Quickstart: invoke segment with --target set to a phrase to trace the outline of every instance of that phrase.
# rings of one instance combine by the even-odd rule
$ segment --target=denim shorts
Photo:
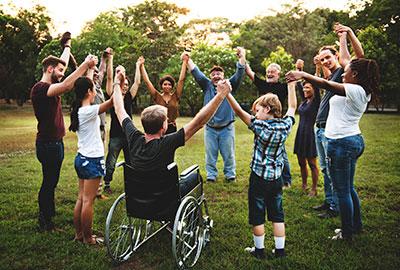
[[[105,175],[105,164],[104,157],[94,158],[85,157],[79,153],[78,153],[75,159],[74,165],[78,176],[81,179],[96,179]]]
[[[267,216],[269,221],[281,223],[284,222],[284,213],[282,203],[282,187],[283,183],[282,176],[274,181],[267,181],[257,175],[252,171],[250,177],[250,182],[248,192],[249,224],[255,226],[260,225],[265,223],[265,213],[267,210]]]

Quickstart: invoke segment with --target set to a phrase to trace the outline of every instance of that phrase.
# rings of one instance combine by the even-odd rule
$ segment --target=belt
[[[234,120],[231,121],[225,125],[221,126],[209,126],[211,125],[207,124],[208,127],[218,130],[220,130],[228,126],[234,122]]]
[[[326,127],[326,123],[316,123],[317,128],[325,128]]]

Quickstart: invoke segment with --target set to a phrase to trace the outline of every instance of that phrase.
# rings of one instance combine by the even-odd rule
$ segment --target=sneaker
[[[266,258],[264,251],[264,249],[258,249],[254,247],[246,247],[245,250],[245,252],[247,252],[251,255],[258,259],[262,260]]]
[[[113,192],[110,186],[109,185],[105,185],[104,190],[105,193],[109,195],[111,195]]]
[[[230,177],[232,178],[226,178],[226,181],[230,183],[232,183],[236,181],[236,178],[234,177]]]
[[[335,231],[335,235],[333,237],[329,237],[329,239],[334,240],[341,240],[352,241],[352,237],[351,235],[349,236],[345,236],[342,234],[342,230],[340,229],[336,229]]]
[[[325,201],[323,204],[317,206],[313,206],[312,208],[317,211],[324,211],[329,209],[329,203],[328,205]]]
[[[338,212],[331,209],[329,209],[324,213],[323,213],[316,215],[320,218],[324,219],[337,217],[339,214]]]
[[[216,181],[216,180],[211,178],[207,178],[207,182],[211,183],[215,183]]]
[[[274,254],[275,258],[279,258],[286,257],[285,249],[273,249],[272,252]]]

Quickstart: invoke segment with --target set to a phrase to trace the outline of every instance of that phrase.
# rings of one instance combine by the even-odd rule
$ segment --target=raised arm
[[[60,57],[66,64],[64,68],[64,73],[68,67],[71,51],[71,40],[70,38],[65,41],[65,42],[63,51]]]
[[[129,91],[132,97],[132,100],[136,95],[141,81],[140,68],[141,62],[139,61],[140,57],[139,58],[136,63],[136,67],[135,72],[134,82]]]
[[[252,80],[250,81],[254,81],[254,78],[255,74],[252,70],[249,64],[247,63],[245,68],[245,72],[247,76]]]
[[[83,63],[72,73],[62,82],[60,83],[51,84],[47,92],[47,96],[51,97],[53,96],[57,96],[69,91],[73,88],[74,82],[80,77],[84,75],[87,70],[93,67],[97,64],[97,57],[92,55],[88,55]]]
[[[288,83],[288,109],[286,115],[294,117],[297,105],[296,92],[295,94],[296,81],[292,81]]]
[[[338,95],[345,96],[345,92],[344,85],[340,83],[337,83],[333,81],[329,81],[325,79],[315,76],[312,75],[302,71],[289,71],[285,76],[288,83],[299,80],[300,79],[304,79],[308,81],[315,86],[321,88],[331,91]]]
[[[338,32],[340,46],[339,53],[339,62],[342,67],[345,67],[351,60],[351,56],[348,50],[347,41],[347,32],[340,32],[339,34]]]
[[[180,98],[182,94],[186,76],[187,67],[189,58],[189,54],[185,52],[181,55],[182,63],[179,79],[177,84],[176,93],[178,98]]]
[[[218,82],[217,89],[217,93],[212,100],[203,107],[189,123],[184,126],[185,136],[185,141],[189,140],[197,131],[203,127],[214,114],[224,99],[231,90],[231,86],[228,80],[222,80]]]
[[[246,59],[245,57],[246,53],[245,49],[241,47],[237,47],[237,50],[238,62],[236,65],[236,71],[235,73],[229,80],[232,86],[232,92],[234,92],[238,89],[243,77],[245,71]]]
[[[337,23],[334,27],[335,31],[338,35],[340,40],[340,56],[339,61],[341,60],[340,58],[344,57],[345,61],[344,63],[339,63],[344,67],[351,59],[350,53],[348,52],[347,45],[347,41],[346,44],[346,50],[342,50],[342,43],[341,38],[342,34],[345,34],[349,39],[356,58],[364,58],[364,52],[361,43],[358,39],[353,31],[350,27]]]
[[[106,48],[106,49],[103,53],[101,58],[100,63],[98,75],[98,81],[99,85],[103,85],[102,84],[106,70],[106,65],[107,67],[106,61],[107,63],[108,56],[111,50],[111,48]]]
[[[111,96],[108,100],[100,104],[99,110],[99,114],[103,113],[105,112],[113,106],[113,97]]]
[[[111,49],[110,52],[107,57],[108,62],[107,66],[106,79],[106,91],[108,96],[109,96],[110,98],[113,93],[113,54]]]
[[[129,117],[125,110],[124,105],[123,97],[122,95],[121,88],[123,85],[125,81],[125,74],[121,71],[116,77],[116,82],[114,82],[113,87],[113,103],[118,120],[121,126],[123,121],[126,117]]]
[[[148,76],[147,72],[144,65],[144,59],[143,57],[143,61],[140,66],[140,69],[143,80],[145,83],[150,94],[153,98],[156,96],[157,92],[156,88],[154,86],[150,80]]]
[[[232,94],[227,95],[227,99],[230,105],[234,111],[237,116],[248,126],[250,125],[251,117],[251,115],[241,108],[241,107],[235,99]]]

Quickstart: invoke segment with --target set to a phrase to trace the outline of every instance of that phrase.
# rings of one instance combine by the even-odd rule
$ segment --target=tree
[[[388,36],[383,27],[378,28],[371,25],[360,31],[358,37],[363,46],[365,53],[365,57],[376,60],[380,68],[381,82],[380,86],[381,94],[381,110],[383,110],[386,105],[396,105],[399,112],[400,112],[400,96],[399,91],[400,85],[399,81],[395,79],[400,72],[400,69],[397,63],[392,60],[398,58],[400,51],[396,44],[390,42]]]
[[[2,56],[0,59],[0,96],[8,99],[15,98],[20,106],[29,97],[30,89],[35,81],[35,70],[37,57],[41,48],[51,40],[49,29],[51,22],[50,18],[47,14],[46,9],[42,6],[37,5],[32,10],[20,9],[15,17],[3,13],[3,11],[0,11],[0,53]]]
[[[253,62],[252,67],[257,72],[263,72],[264,70],[259,59],[263,59],[279,46],[283,46],[294,58],[302,58],[305,62],[305,69],[310,71],[312,67],[312,61],[315,54],[324,41],[322,37],[325,37],[326,22],[325,18],[316,13],[311,13],[302,7],[301,2],[297,1],[292,5],[285,5],[285,10],[273,16],[259,17],[248,21],[241,25],[239,35],[232,37],[236,46],[240,45],[250,50],[249,60]]]

